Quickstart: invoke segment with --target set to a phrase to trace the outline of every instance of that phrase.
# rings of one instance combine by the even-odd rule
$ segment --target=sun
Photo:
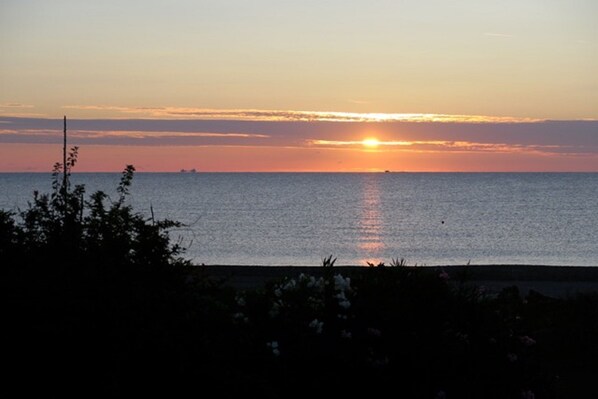
[[[380,143],[378,139],[374,138],[367,138],[362,141],[363,146],[364,146],[368,148],[374,148],[378,147]]]

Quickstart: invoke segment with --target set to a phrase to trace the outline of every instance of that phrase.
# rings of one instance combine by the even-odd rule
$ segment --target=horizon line
[[[539,171],[530,170],[512,171],[504,170],[474,171],[469,171],[451,170],[445,171],[407,170],[403,171],[399,170],[375,170],[369,171],[365,170],[347,171],[304,170],[280,170],[268,171],[250,170],[244,171],[240,170],[230,171],[205,171],[197,170],[191,173],[187,168],[185,171],[149,170],[140,170],[136,169],[134,174],[165,174],[190,175],[213,174],[311,174],[450,174],[550,174],[593,174],[598,173],[598,170],[576,171],[557,170]],[[0,174],[52,174],[52,171],[0,171]],[[122,170],[118,171],[101,170],[99,171],[73,171],[72,174],[92,174],[99,173],[122,174]]]

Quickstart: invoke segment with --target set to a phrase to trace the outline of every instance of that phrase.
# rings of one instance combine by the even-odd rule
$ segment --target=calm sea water
[[[287,173],[138,173],[134,180],[131,200],[136,210],[149,215],[151,205],[157,218],[170,218],[184,223],[187,227],[171,232],[171,238],[181,240],[188,249],[186,255],[195,262],[209,264],[318,265],[323,257],[330,255],[338,257],[337,264],[364,265],[366,261],[390,263],[391,258],[405,258],[409,264],[443,265],[454,264],[499,264],[598,265],[598,174],[558,173],[387,173],[383,174]],[[50,192],[50,174],[0,174],[0,209],[24,209],[34,190]],[[85,183],[89,192],[99,189],[114,194],[120,175],[110,173],[74,174],[74,182]]]

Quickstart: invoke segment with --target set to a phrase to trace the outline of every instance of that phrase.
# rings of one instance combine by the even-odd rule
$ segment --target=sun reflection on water
[[[363,176],[361,209],[359,227],[360,225],[360,233],[358,246],[364,253],[365,258],[362,260],[365,265],[368,262],[376,264],[382,261],[382,253],[385,247],[384,243],[381,238],[382,230],[382,222],[380,196],[379,177],[375,174],[368,174]]]

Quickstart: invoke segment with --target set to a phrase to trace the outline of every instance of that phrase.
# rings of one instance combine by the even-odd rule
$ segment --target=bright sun
[[[367,138],[362,141],[363,146],[370,148],[377,148],[380,143],[378,139],[374,138]]]

